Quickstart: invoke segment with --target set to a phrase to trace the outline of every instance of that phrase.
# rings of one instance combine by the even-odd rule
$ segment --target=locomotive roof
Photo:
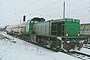
[[[66,18],[64,19],[60,19],[52,20],[54,19],[50,20],[49,20],[45,22],[57,21],[74,21],[72,20],[79,22],[81,21],[78,19]]]
[[[67,18],[63,19],[57,19],[53,20],[53,19],[45,21],[45,20],[46,19],[42,18],[35,17],[35,18],[28,20],[28,22],[33,21],[40,21],[34,24],[40,23],[51,22],[64,21],[64,22],[67,21],[71,21],[80,22],[80,20],[78,19]]]

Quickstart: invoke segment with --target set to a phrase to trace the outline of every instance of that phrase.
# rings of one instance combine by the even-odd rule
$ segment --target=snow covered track
[[[31,44],[22,40],[15,38],[14,39],[15,42],[16,40],[16,43],[10,42],[10,40],[7,41],[6,39],[0,40],[0,60],[42,60],[40,59],[45,60],[79,60],[79,59],[66,54],[61,52],[54,52],[44,48],[37,46],[33,44]],[[11,39],[12,41],[13,39],[13,37],[10,36],[4,33],[1,33],[2,35]]]
[[[69,54],[70,55],[83,60],[89,60],[90,59],[90,55],[79,52],[74,51],[67,54]]]
[[[83,54],[84,54],[90,57],[90,49],[84,48],[83,48],[79,51],[75,51]]]
[[[5,39],[12,40],[10,38],[3,36],[5,35],[0,34],[0,40]]]

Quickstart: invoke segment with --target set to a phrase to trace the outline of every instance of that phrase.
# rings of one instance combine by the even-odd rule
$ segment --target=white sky
[[[21,20],[22,22],[22,16],[25,15],[27,16],[27,20],[33,18],[34,16],[43,17],[46,19],[55,19],[62,18],[63,8],[63,2],[65,1],[66,3],[66,17],[69,18],[76,18],[80,19],[81,23],[90,23],[90,0],[4,0],[0,0],[0,27],[8,25],[12,25],[15,24],[20,23]]]

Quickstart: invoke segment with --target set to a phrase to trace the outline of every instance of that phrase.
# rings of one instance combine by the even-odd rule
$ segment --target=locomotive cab
[[[30,23],[35,23],[44,22],[46,20],[44,18],[40,18],[36,17],[32,19],[31,19]]]

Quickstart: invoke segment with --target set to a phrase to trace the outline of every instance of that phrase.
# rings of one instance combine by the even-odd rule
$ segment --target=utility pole
[[[65,3],[64,1],[63,8],[63,20],[65,17]]]

